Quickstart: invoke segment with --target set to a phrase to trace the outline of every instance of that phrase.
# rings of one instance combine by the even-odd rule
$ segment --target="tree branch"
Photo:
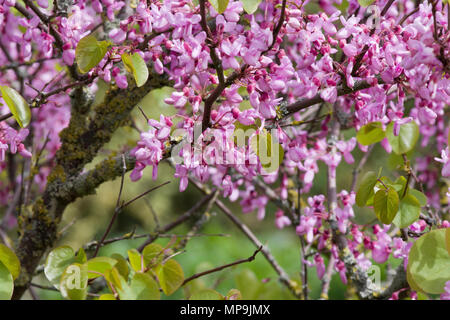
[[[257,254],[261,251],[263,247],[261,245],[253,254],[253,255],[248,258],[244,259],[238,260],[234,262],[227,264],[208,270],[195,274],[185,279],[181,286],[185,285],[189,282],[193,280],[203,276],[209,274],[220,271],[227,268],[240,264],[250,262],[254,260]]]

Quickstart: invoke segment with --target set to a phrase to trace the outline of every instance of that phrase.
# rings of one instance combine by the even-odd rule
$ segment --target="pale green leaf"
[[[64,271],[61,277],[60,284],[60,291],[63,297],[72,300],[82,300],[86,299],[87,294],[87,290],[88,278],[87,268],[85,264],[74,263],[68,266]]]
[[[75,52],[75,58],[80,72],[85,73],[93,68],[98,65],[105,55],[108,50],[108,48],[112,43],[108,41],[98,41],[93,34],[89,34],[81,39],[78,43]]]
[[[374,3],[375,0],[358,0],[358,3],[363,7],[367,7],[371,5],[373,3]]]
[[[19,276],[20,272],[20,262],[18,258],[14,252],[9,248],[6,246],[2,244],[0,244],[0,262],[4,264],[8,269],[12,275],[14,280]]]
[[[70,265],[76,261],[75,256],[75,252],[71,247],[67,246],[61,246],[52,250],[47,257],[44,269],[44,272],[48,280],[57,288],[59,288],[60,279],[65,269]]]
[[[145,84],[148,78],[149,74],[147,66],[145,62],[139,53],[136,52],[131,55],[126,53],[122,54],[122,60],[128,72],[132,73],[136,82],[137,88]]]
[[[220,14],[224,12],[228,6],[229,0],[209,0],[209,1],[217,12]]]
[[[85,263],[87,270],[89,279],[94,279],[105,275],[105,272],[110,270],[117,264],[117,260],[107,257],[96,257],[89,260]]]
[[[399,208],[399,197],[397,193],[392,187],[387,190],[381,189],[377,191],[374,197],[374,210],[377,217],[382,223],[387,224],[391,224],[397,213]]]
[[[193,293],[189,299],[190,300],[224,300],[224,297],[218,292],[212,289],[206,289]]]
[[[409,253],[408,264],[407,270],[409,274],[408,281],[411,286],[415,286],[430,294],[439,294],[443,293],[445,284],[450,278],[450,256],[446,246],[446,234],[449,228],[432,230],[415,241]]]
[[[366,206],[367,202],[374,194],[374,188],[377,182],[377,176],[374,172],[370,171],[364,175],[364,176],[360,184],[360,186],[356,194],[356,196],[355,200],[357,205],[361,207],[362,207]]]
[[[413,121],[410,122],[402,125],[401,124],[398,136],[395,136],[393,131],[394,123],[392,122],[387,126],[386,131],[386,135],[394,153],[399,154],[404,154],[413,149],[419,137],[419,129],[417,124]]]
[[[136,271],[144,271],[142,270],[146,267],[143,264],[143,258],[141,254],[135,249],[131,249],[126,253],[128,253],[128,257],[131,267]]]
[[[164,249],[161,245],[154,243],[148,245],[143,249],[142,254],[144,258],[144,263],[147,268],[151,262],[152,267],[161,262],[164,256],[162,252]]]
[[[252,14],[257,10],[259,5],[261,2],[261,0],[241,0],[244,9],[247,13]]]
[[[14,288],[13,276],[12,275],[7,267],[1,262],[0,263],[0,300],[9,300],[11,299]]]
[[[31,118],[31,111],[29,106],[25,99],[14,89],[6,86],[0,86],[0,90],[3,98],[15,120],[16,120],[21,128],[27,127],[30,122]]]
[[[266,173],[273,173],[278,169],[282,162],[284,158],[284,150],[281,145],[275,141],[270,133],[265,130],[257,134],[256,134],[251,138],[250,143],[251,147],[258,157],[262,167]]]
[[[159,288],[157,283],[149,274],[139,273],[135,273],[131,281],[130,285],[125,285],[122,290],[119,290],[119,295],[121,300],[160,300],[160,293]]]
[[[360,129],[357,133],[356,138],[358,142],[362,145],[370,145],[379,142],[385,138],[385,132],[383,131],[381,122],[373,122],[367,124],[360,128]]]
[[[412,195],[408,193],[405,197],[400,200],[399,211],[394,218],[393,222],[397,227],[401,228],[405,228],[409,226],[413,223],[419,218],[420,214],[420,210],[421,206],[419,201]]]
[[[166,295],[170,295],[176,291],[180,287],[184,280],[184,274],[182,269],[180,265],[177,261],[171,259],[160,265],[157,270],[157,276],[161,287],[163,291]]]

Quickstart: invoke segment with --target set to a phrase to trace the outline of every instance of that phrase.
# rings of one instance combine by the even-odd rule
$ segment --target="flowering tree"
[[[159,299],[161,289],[167,296],[195,278],[264,256],[294,297],[307,299],[309,292],[307,267],[315,267],[322,282],[322,297],[327,299],[331,276],[336,272],[363,299],[381,299],[417,296],[450,299],[450,224],[449,220],[450,180],[449,122],[450,86],[450,18],[448,1],[376,0],[238,0],[120,0],[0,0],[0,199],[1,205],[0,298],[21,298],[38,272],[43,269],[48,280],[68,299],[84,299],[93,293],[96,282],[106,284],[100,299]],[[115,219],[124,207],[163,186],[156,186],[126,203],[120,199],[124,183],[141,179],[145,167],[151,166],[154,179],[163,160],[173,165],[181,193],[191,184],[206,194],[193,208],[146,237],[141,247],[129,251],[127,256],[98,257],[99,247],[135,236],[107,238]],[[196,216],[195,230],[203,224],[196,212],[207,212],[214,204],[255,244],[256,252],[250,257],[187,278],[174,258],[188,240],[171,240],[166,248],[154,243],[159,235]],[[99,184],[120,177],[121,185],[114,214],[102,238],[87,244],[76,252],[68,246],[54,248],[60,222],[67,206],[78,198],[94,193]],[[220,198],[238,202],[244,213],[257,211],[257,219],[265,219],[265,208],[270,201],[276,205],[275,226],[298,235],[302,259],[299,268],[302,282],[296,281],[278,264],[271,252]],[[151,120],[142,112],[149,125],[133,148],[122,148],[89,170],[85,169],[118,128],[134,124],[129,115],[143,97],[162,86],[174,88],[164,102],[173,105],[178,113]],[[377,143],[398,162],[394,173],[384,176],[382,169],[364,166]],[[375,264],[383,264],[390,256],[402,262],[386,283],[380,283]],[[336,171],[344,161],[354,167],[351,186],[338,191]],[[326,195],[310,192],[321,161],[327,171]],[[363,226],[355,223],[353,212],[367,206],[375,218]],[[107,83],[107,91],[98,104],[93,101],[100,82]],[[241,297],[236,289],[224,297],[216,292],[198,293],[231,300]],[[357,162],[352,155],[357,149],[364,153]]]

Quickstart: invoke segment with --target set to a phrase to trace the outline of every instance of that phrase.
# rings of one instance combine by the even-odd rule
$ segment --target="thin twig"
[[[253,254],[253,255],[248,258],[239,260],[234,262],[217,267],[212,269],[195,274],[185,279],[181,286],[183,286],[189,282],[193,280],[203,276],[209,274],[220,271],[227,268],[240,264],[250,262],[254,260],[256,256],[263,248],[263,246],[260,246]]]

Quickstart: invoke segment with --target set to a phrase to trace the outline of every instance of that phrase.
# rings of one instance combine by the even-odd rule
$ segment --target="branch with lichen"
[[[62,144],[56,155],[56,164],[49,175],[46,187],[41,197],[36,200],[32,209],[28,211],[24,210],[18,220],[20,236],[16,252],[20,260],[22,268],[21,275],[16,279],[13,299],[19,299],[28,287],[37,266],[47,250],[52,247],[57,237],[57,228],[66,207],[77,198],[94,192],[95,188],[104,182],[115,178],[122,173],[122,162],[112,158],[104,160],[92,170],[80,175],[86,164],[90,163],[105,144],[109,142],[114,132],[120,127],[126,125],[133,107],[152,90],[170,85],[170,81],[165,77],[151,73],[148,80],[141,88],[133,85],[126,89],[113,88],[107,92],[103,102],[92,108],[93,99],[86,87],[75,89],[71,97],[72,104],[70,124],[60,134]],[[134,159],[126,155],[127,168],[134,168]]]

